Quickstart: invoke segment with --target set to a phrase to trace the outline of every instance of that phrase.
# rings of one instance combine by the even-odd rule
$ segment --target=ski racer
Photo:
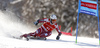
[[[55,29],[57,29],[55,30],[59,33],[58,34],[56,38],[56,40],[59,40],[62,33],[61,32],[56,22],[57,18],[56,15],[52,15],[51,14],[50,19],[46,18],[40,19],[33,23],[36,25],[38,25],[38,23],[42,23],[44,24],[34,32],[32,33],[22,35],[19,37],[23,37],[26,38],[31,36],[36,37],[45,38],[46,40],[46,37],[50,36],[52,34],[52,30]],[[43,23],[43,22],[44,22],[45,23]]]

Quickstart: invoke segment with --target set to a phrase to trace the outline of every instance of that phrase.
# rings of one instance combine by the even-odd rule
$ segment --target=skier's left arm
[[[56,40],[59,40],[62,33],[61,32],[57,24],[56,28],[56,32],[57,30],[58,34],[56,38]]]
[[[33,23],[36,25],[38,25],[38,23],[48,22],[48,18],[42,18],[44,19],[39,19],[35,22]]]

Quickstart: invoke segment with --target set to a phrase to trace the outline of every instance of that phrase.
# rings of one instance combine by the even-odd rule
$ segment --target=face
[[[56,21],[56,19],[52,19],[52,20],[53,25]]]

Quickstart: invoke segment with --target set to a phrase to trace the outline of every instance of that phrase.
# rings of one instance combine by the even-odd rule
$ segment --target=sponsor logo
[[[85,2],[81,1],[81,6],[86,7],[91,9],[95,9],[96,11],[97,7],[97,4]]]
[[[95,16],[96,14],[96,13],[84,10],[82,10],[79,12],[83,13]]]

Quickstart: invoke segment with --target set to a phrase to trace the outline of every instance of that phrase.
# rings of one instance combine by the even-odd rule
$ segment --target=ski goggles
[[[56,21],[56,19],[52,19],[52,21]]]

